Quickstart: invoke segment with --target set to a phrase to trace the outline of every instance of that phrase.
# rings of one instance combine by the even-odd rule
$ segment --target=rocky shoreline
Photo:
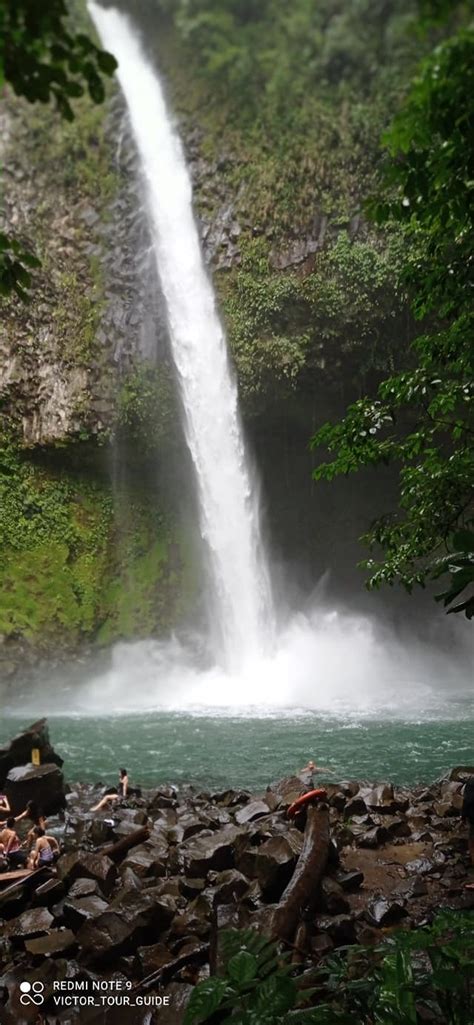
[[[221,930],[253,926],[264,934],[279,936],[292,952],[293,961],[305,972],[338,947],[354,944],[375,945],[395,928],[411,929],[430,920],[438,908],[473,909],[474,893],[464,888],[469,873],[465,825],[461,821],[462,782],[474,769],[457,768],[431,786],[404,787],[347,780],[325,786],[326,798],[288,818],[288,807],[314,784],[308,773],[275,782],[259,795],[231,789],[215,794],[161,784],[99,813],[89,811],[106,788],[77,785],[58,793],[58,763],[49,763],[56,787],[53,806],[66,805],[58,815],[48,815],[48,830],[61,839],[62,853],[55,868],[6,886],[0,881],[1,957],[0,1020],[7,1025],[41,1021],[45,1023],[93,1022],[180,1025],[193,986],[219,969]],[[126,1014],[116,1001],[107,1010],[84,1006],[54,1007],[54,994],[61,983],[91,989],[94,983],[149,995],[152,1007],[134,1006]],[[329,827],[329,847],[319,852],[323,871],[298,900],[295,921],[288,919],[286,899],[307,855],[309,830],[319,839],[326,821]],[[36,1006],[20,1004],[20,982],[42,982],[45,1002],[40,1020]],[[284,930],[275,927],[283,907]]]

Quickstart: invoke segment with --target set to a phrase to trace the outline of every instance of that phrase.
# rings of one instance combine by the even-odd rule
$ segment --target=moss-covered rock
[[[78,443],[73,454],[65,447],[52,462],[50,455],[37,453],[33,460],[21,454],[12,439],[4,439],[0,451],[0,632],[6,639],[22,637],[40,650],[71,649],[85,642],[99,644],[169,631],[183,612],[183,590],[185,570],[179,535],[170,518],[159,509],[152,487],[121,498],[126,501],[126,516],[118,516],[121,496],[112,492],[103,453]]]

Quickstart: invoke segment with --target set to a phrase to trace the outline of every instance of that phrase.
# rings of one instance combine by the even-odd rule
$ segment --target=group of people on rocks
[[[42,812],[34,801],[28,801],[23,812],[16,816],[12,815],[8,798],[4,795],[0,795],[0,814],[7,812],[7,818],[0,823],[0,866],[4,869],[28,868],[33,869],[53,864],[59,855],[60,851],[59,844],[55,837],[46,833],[46,820]],[[33,824],[22,841],[17,831],[17,823],[26,819]]]
[[[7,818],[0,822],[0,869],[23,867],[34,869],[53,864],[61,852],[57,839],[46,832],[46,819],[34,801],[28,801],[24,811],[13,817],[7,796],[0,793],[0,815],[6,814]],[[140,796],[141,792],[130,788],[127,770],[120,767],[118,787],[109,789],[99,802],[91,808],[91,812],[97,812],[110,807],[132,795]],[[471,865],[474,867],[474,775],[467,780],[464,787],[461,817],[468,825],[468,846]],[[22,842],[16,830],[17,823],[26,819],[33,824]],[[301,775],[330,771],[319,767],[310,759],[300,772]],[[467,889],[474,889],[474,883],[467,883]]]

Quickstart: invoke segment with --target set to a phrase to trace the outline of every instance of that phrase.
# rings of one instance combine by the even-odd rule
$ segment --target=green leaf
[[[105,74],[112,75],[118,67],[118,63],[114,56],[108,52],[104,51],[98,51],[97,56],[97,60],[100,70]]]
[[[230,959],[227,966],[227,971],[231,980],[241,988],[253,980],[257,976],[258,966],[256,958],[245,950],[241,950]]]
[[[227,985],[225,981],[216,977],[212,977],[198,984],[193,991],[186,1009],[183,1025],[198,1025],[203,1022],[218,1010],[224,999],[226,992]]]

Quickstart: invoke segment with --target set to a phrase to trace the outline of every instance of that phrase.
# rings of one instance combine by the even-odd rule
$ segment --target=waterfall
[[[195,471],[200,513],[200,526],[208,557],[211,599],[209,613],[214,655],[228,670],[235,671],[266,652],[271,638],[273,616],[270,580],[261,538],[258,493],[247,459],[239,414],[236,384],[229,365],[225,336],[216,308],[212,286],[205,268],[192,206],[192,189],[181,142],[169,113],[157,73],[144,55],[141,43],[128,18],[113,8],[103,8],[91,1],[88,7],[105,48],[113,53],[118,62],[117,74],[127,105],[132,131],[139,155],[151,236],[161,285],[166,304],[171,348],[181,394],[185,432]]]

